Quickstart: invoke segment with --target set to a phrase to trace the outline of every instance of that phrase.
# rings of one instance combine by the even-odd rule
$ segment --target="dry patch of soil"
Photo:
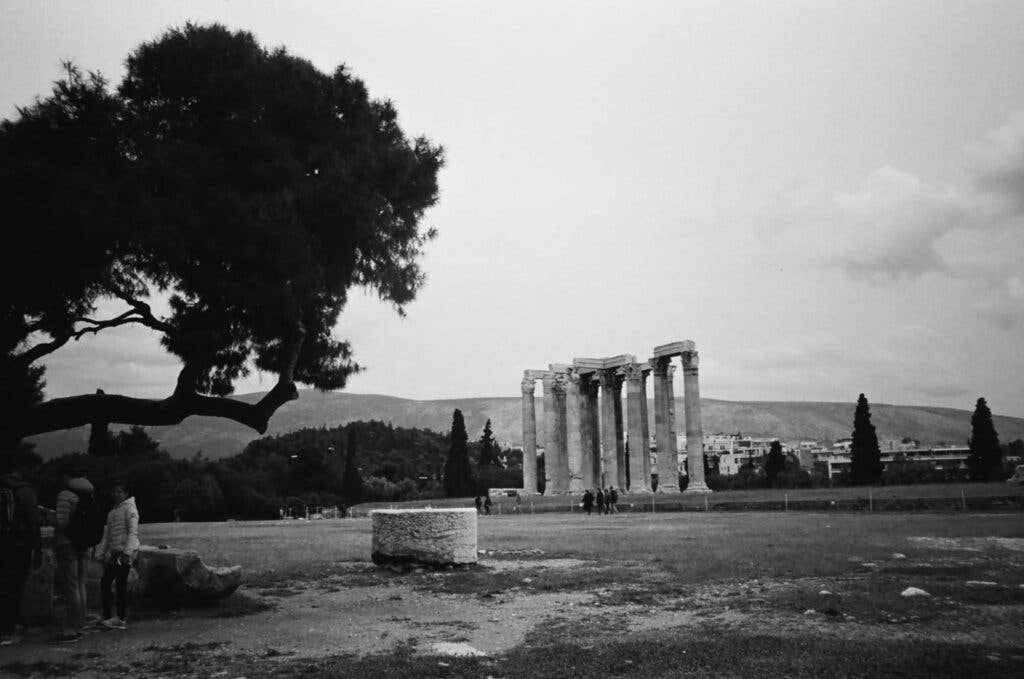
[[[662,633],[697,634],[719,629],[792,638],[807,636],[862,640],[900,639],[1024,647],[1024,590],[1007,578],[1023,573],[1019,538],[911,538],[920,554],[867,562],[851,558],[849,572],[837,577],[761,578],[692,584],[678,583],[661,564],[552,558],[536,553],[485,553],[476,567],[462,570],[420,571],[396,574],[362,562],[335,562],[316,577],[263,582],[235,595],[251,604],[236,615],[216,610],[132,621],[127,631],[95,632],[73,646],[41,645],[41,632],[21,646],[0,649],[0,671],[23,676],[69,675],[94,676],[215,676],[220,667],[343,656],[362,656],[401,649],[418,654],[493,657],[521,648],[575,640],[585,647],[630,634],[639,639]],[[899,594],[908,585],[927,589],[929,596],[908,598]]]

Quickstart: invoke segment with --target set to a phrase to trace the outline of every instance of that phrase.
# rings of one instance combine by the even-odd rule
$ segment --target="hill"
[[[299,400],[286,404],[273,416],[268,434],[274,436],[307,427],[334,427],[352,421],[379,420],[403,427],[428,429],[448,433],[454,408],[462,409],[471,440],[478,438],[486,420],[491,419],[495,438],[505,445],[521,443],[521,402],[519,397],[502,397],[420,401],[387,396],[333,392],[301,391]],[[832,440],[850,435],[855,403],[799,402],[742,402],[702,399],[704,433],[726,432],[754,436],[777,436],[784,440]],[[871,404],[872,418],[881,440],[911,437],[925,444],[940,443],[963,444],[970,435],[970,411],[936,407]],[[190,457],[200,450],[210,459],[239,453],[247,443],[259,437],[247,427],[221,419],[191,417],[175,427],[148,427],[150,435],[175,457]],[[43,458],[87,449],[88,429],[84,427],[31,437]],[[994,421],[1002,443],[1024,437],[1024,419],[995,415]],[[676,416],[681,430],[683,421],[682,398],[676,398]],[[255,402],[262,394],[239,395],[240,401]],[[542,417],[542,399],[537,399],[538,420]]]

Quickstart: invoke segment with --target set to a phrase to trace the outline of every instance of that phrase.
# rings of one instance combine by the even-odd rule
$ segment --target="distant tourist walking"
[[[478,513],[478,514],[482,512],[482,499],[480,496],[476,496],[475,501],[475,506]]]
[[[52,643],[73,643],[80,640],[85,622],[86,596],[85,579],[86,551],[99,541],[98,530],[102,530],[102,517],[94,496],[94,487],[86,477],[73,477],[66,474],[62,476],[63,489],[57,494],[55,510],[48,511],[48,517],[54,526],[54,547],[57,573],[61,583],[66,605],[66,612],[61,633],[49,641]]]
[[[488,494],[485,499],[483,504],[486,516],[491,514],[492,501],[488,492]]]
[[[583,495],[582,504],[583,508],[588,516],[591,515],[594,503],[594,497],[590,489],[587,489]]]
[[[617,505],[618,501],[618,492],[613,485],[609,492],[609,496],[607,500],[608,509],[608,513],[618,513]]]
[[[21,622],[20,615],[22,594],[31,569],[39,569],[42,559],[38,504],[36,492],[16,471],[0,477],[0,647],[20,643],[17,627]]]
[[[100,625],[109,629],[126,629],[126,603],[128,574],[139,548],[138,528],[139,516],[134,497],[129,496],[126,486],[120,482],[113,485],[110,493],[115,505],[108,514],[102,541],[96,551],[97,559],[103,564],[104,572],[100,583],[103,612],[103,618]],[[111,586],[116,583],[116,598],[117,618],[112,617],[113,597]]]
[[[521,495],[516,491],[514,509],[515,513],[520,513],[521,509]]]
[[[602,489],[598,489],[596,495],[596,502],[598,516],[605,512],[606,508],[605,495]]]

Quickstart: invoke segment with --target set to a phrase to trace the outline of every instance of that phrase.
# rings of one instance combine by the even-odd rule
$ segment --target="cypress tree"
[[[487,419],[480,440],[480,448],[479,465],[482,467],[501,467],[495,446],[492,430],[491,420]]]
[[[450,446],[445,467],[444,485],[447,497],[461,497],[474,495],[476,491],[476,486],[469,460],[467,444],[468,438],[466,431],[463,415],[460,409],[454,409],[453,420],[450,435]]]
[[[997,480],[1002,462],[1002,452],[992,418],[992,414],[984,398],[979,398],[971,420],[972,432],[969,442],[969,454],[967,462],[970,473],[971,479],[975,481],[988,481]]]
[[[881,475],[883,468],[881,460],[881,453],[875,428],[871,421],[870,411],[868,402],[863,393],[859,397],[855,412],[852,436],[851,455],[851,478],[854,485],[866,485],[876,483]]]
[[[350,505],[358,504],[362,499],[363,495],[363,481],[355,463],[356,443],[356,437],[355,426],[349,425],[347,433],[346,459],[341,488],[341,494]]]
[[[772,441],[768,455],[764,467],[769,487],[773,487],[776,477],[785,469],[785,457],[783,453],[781,443],[777,441]]]

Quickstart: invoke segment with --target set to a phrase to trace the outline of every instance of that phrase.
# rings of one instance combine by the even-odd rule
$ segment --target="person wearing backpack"
[[[94,488],[91,482],[83,477],[70,477],[66,475],[62,478],[64,487],[58,494],[53,518],[54,528],[54,547],[57,571],[61,581],[66,604],[66,615],[61,633],[49,641],[56,643],[73,643],[80,640],[85,623],[86,593],[85,586],[86,551],[96,542],[88,545],[90,525],[95,523],[94,517],[100,514],[93,494]]]
[[[36,491],[16,471],[0,477],[0,647],[19,643],[21,639],[16,632],[20,617],[22,594],[31,569],[38,569],[42,562],[39,512]]]
[[[97,557],[103,564],[104,572],[100,583],[103,611],[103,618],[100,625],[108,629],[126,629],[126,604],[128,575],[140,545],[138,535],[138,527],[139,515],[134,498],[130,496],[124,483],[117,482],[110,488],[114,506],[108,514],[102,540],[96,550]],[[112,617],[112,596],[111,587],[116,581],[116,595],[117,618]]]

